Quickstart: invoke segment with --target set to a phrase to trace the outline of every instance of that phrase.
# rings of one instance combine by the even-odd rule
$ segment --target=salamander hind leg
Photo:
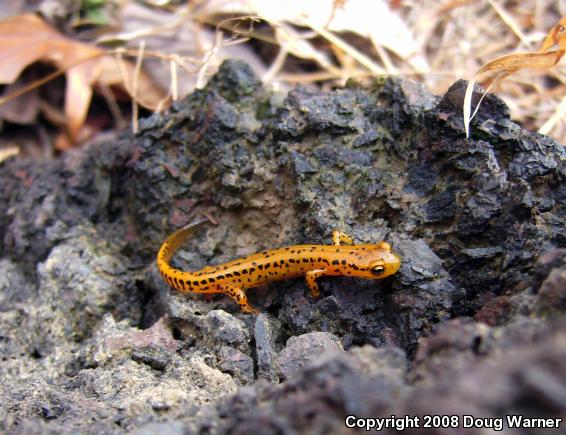
[[[316,300],[320,297],[320,289],[316,279],[326,274],[326,269],[314,269],[306,272],[305,276],[307,284],[311,292],[312,297]]]
[[[332,239],[333,245],[335,245],[348,244],[348,245],[353,244],[353,242],[352,238],[343,232],[339,230],[334,230],[332,234]]]
[[[221,289],[222,293],[226,294],[235,300],[238,304],[241,310],[246,313],[257,314],[260,312],[252,307],[249,303],[246,295],[244,291],[240,288],[230,285],[223,285]]]

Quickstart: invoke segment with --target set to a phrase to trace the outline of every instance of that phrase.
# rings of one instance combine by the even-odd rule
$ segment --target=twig
[[[126,124],[126,122],[114,95],[106,84],[100,83],[98,86],[112,114],[115,123],[118,129],[122,129]]]
[[[308,25],[325,39],[342,49],[364,66],[377,75],[381,75],[387,73],[384,69],[380,67],[368,57],[343,40],[332,33],[321,27],[309,21]]]
[[[564,96],[561,101],[559,105],[555,109],[554,114],[538,129],[539,133],[544,134],[548,134],[562,118],[563,121],[566,114],[566,96]]]
[[[525,35],[517,25],[511,16],[496,2],[492,0],[488,0],[488,2],[499,16],[506,25],[510,28],[526,47],[528,47],[531,45]]]
[[[139,82],[139,77],[143,60],[143,54],[145,47],[145,40],[141,40],[139,46],[139,51],[135,67],[133,80],[132,109],[132,130],[135,135],[139,129],[138,114],[139,116],[138,96]]]

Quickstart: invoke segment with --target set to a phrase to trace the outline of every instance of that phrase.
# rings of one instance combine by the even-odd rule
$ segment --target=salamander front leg
[[[343,232],[339,230],[334,230],[332,234],[332,239],[333,245],[335,245],[339,246],[341,243],[350,245],[353,244],[353,239]]]
[[[316,280],[318,278],[326,274],[326,269],[314,269],[306,272],[305,276],[307,284],[311,292],[312,297],[316,300],[320,297],[320,289]]]
[[[226,294],[235,300],[238,304],[241,310],[246,313],[257,314],[260,312],[252,307],[249,303],[246,295],[244,291],[240,288],[233,286],[229,285],[225,285],[221,287],[221,292]]]

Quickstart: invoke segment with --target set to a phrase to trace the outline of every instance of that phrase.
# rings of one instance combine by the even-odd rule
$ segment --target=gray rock
[[[145,364],[154,369],[160,371],[164,371],[168,364],[170,360],[169,355],[160,348],[156,346],[148,346],[134,351],[131,356],[132,360],[141,363]]]
[[[168,422],[150,423],[138,428],[131,432],[132,435],[151,435],[155,434],[164,435],[185,435],[184,425],[178,421],[166,421]]]
[[[547,316],[562,316],[566,310],[566,265],[558,268],[553,268],[541,285],[535,301],[534,310],[537,314]]]
[[[287,378],[305,366],[309,361],[327,351],[339,351],[343,350],[341,343],[339,338],[331,334],[323,332],[314,332],[290,338],[287,342],[287,346],[277,355],[277,361],[282,378]]]
[[[0,259],[0,311],[6,311],[29,301],[32,297],[36,296],[36,290],[33,284],[18,267],[16,263],[8,259]]]
[[[392,380],[396,380],[401,386],[403,383],[408,370],[409,366],[405,352],[401,349],[397,347],[388,347],[376,348],[370,345],[366,345],[362,347],[353,347],[347,353],[356,359],[360,371],[369,376],[384,376]]]
[[[237,318],[222,310],[211,310],[202,319],[202,326],[204,333],[208,335],[218,342],[224,344],[247,347],[250,339],[248,330],[245,323]]]
[[[257,371],[257,375],[259,379],[264,379],[270,382],[278,382],[275,365],[276,357],[273,347],[273,338],[272,327],[268,319],[264,314],[260,314],[256,318],[254,329],[254,336],[256,345]]]
[[[240,384],[244,385],[253,383],[254,377],[254,363],[251,357],[233,348],[225,346],[221,348],[218,354],[219,361],[217,367],[223,372],[231,374]]]
[[[400,276],[404,283],[409,284],[418,284],[422,282],[447,276],[447,271],[443,268],[442,261],[430,248],[424,240],[405,240],[401,239],[396,241],[395,248],[403,260],[402,263],[402,268]]]

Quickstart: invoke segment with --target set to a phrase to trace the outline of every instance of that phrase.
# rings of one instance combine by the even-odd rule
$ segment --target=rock
[[[54,329],[60,329],[59,334],[67,335],[76,340],[89,336],[106,311],[118,308],[116,317],[140,318],[141,307],[136,302],[134,294],[129,307],[124,303],[129,301],[128,294],[131,289],[126,281],[125,269],[119,256],[110,254],[105,242],[87,235],[76,238],[71,242],[62,243],[53,249],[45,262],[39,264],[38,271],[40,291],[46,304],[61,317]]]
[[[162,435],[182,435],[185,433],[183,424],[178,421],[167,421],[169,422],[155,423],[149,423],[131,432],[134,435],[150,435],[158,433]]]
[[[8,259],[2,259],[0,262],[0,311],[7,311],[27,302],[36,295],[36,290],[33,284],[18,267],[16,263]]]
[[[347,415],[375,415],[385,410],[388,404],[402,396],[403,392],[398,382],[392,382],[383,376],[365,376],[359,368],[360,364],[356,358],[341,351],[334,350],[326,352],[313,360],[303,369],[295,372],[287,382],[277,385],[256,384],[253,388],[244,389],[228,399],[222,406],[222,424],[214,433],[253,431],[257,433],[270,433],[275,428],[283,433],[301,433],[308,428],[315,431],[327,431],[331,433],[344,433],[344,420]]]
[[[402,385],[408,370],[408,363],[406,355],[399,347],[388,347],[376,348],[370,345],[366,345],[362,347],[353,347],[347,352],[357,360],[359,370],[368,376],[383,376]]]
[[[219,343],[240,346],[247,346],[249,339],[249,333],[244,322],[221,310],[211,310],[202,318],[202,327],[205,333]]]
[[[535,302],[534,309],[537,314],[546,316],[550,315],[561,316],[566,312],[566,266],[561,266],[563,267],[553,269],[541,285]]]
[[[466,82],[457,81],[441,99],[430,95],[420,84],[392,78],[366,86],[353,83],[337,91],[296,88],[284,96],[265,89],[246,65],[227,61],[209,84],[161,113],[140,121],[140,132],[66,153],[58,160],[11,159],[0,166],[0,431],[107,433],[140,429],[195,433],[343,433],[346,415],[465,414],[493,417],[508,413],[553,417],[564,415],[564,251],[566,247],[566,149],[549,138],[523,130],[509,119],[509,111],[497,96],[487,95],[466,139],[463,133],[461,105]],[[320,277],[321,298],[314,301],[303,279],[288,280],[245,291],[252,303],[264,313],[256,317],[242,314],[232,300],[222,295],[184,294],[169,289],[156,271],[155,254],[166,235],[197,218],[204,211],[219,222],[201,229],[179,249],[172,261],[178,269],[195,270],[276,247],[304,243],[330,243],[331,230],[342,229],[358,243],[389,242],[403,260],[399,273],[380,281],[334,276]]]
[[[398,240],[395,245],[396,249],[403,259],[402,264],[402,269],[401,277],[405,283],[414,285],[424,281],[427,281],[449,275],[443,268],[442,261],[429,247],[424,240],[418,240],[414,241],[408,240]]]
[[[160,371],[164,371],[166,367],[170,360],[167,354],[163,352],[160,348],[151,346],[147,346],[149,347],[142,348],[133,352],[131,357],[133,361],[145,364],[154,369]]]
[[[335,350],[339,351],[343,350],[341,343],[338,337],[322,332],[314,332],[295,337],[291,337],[287,342],[286,347],[277,355],[277,361],[282,377],[287,378],[295,372],[302,368],[311,360],[315,357],[327,351]]]
[[[432,378],[423,374],[421,379],[427,381],[415,387],[410,394],[389,411],[398,415],[409,413],[422,416],[431,412],[440,412],[446,414],[500,417],[504,419],[506,415],[559,416],[564,410],[566,391],[564,387],[564,364],[562,363],[566,349],[560,342],[564,340],[564,321],[562,324],[544,325],[535,336],[517,334],[514,338],[506,337],[504,348],[494,352],[489,358],[451,358],[450,368],[454,371],[446,372],[447,366],[439,363]],[[524,433],[524,429],[511,429],[507,432],[514,434]],[[530,432],[539,434],[546,433],[548,429],[535,429]],[[478,429],[475,433],[479,433],[483,429]]]
[[[258,379],[264,379],[271,382],[277,382],[278,379],[276,374],[275,361],[275,352],[273,348],[273,334],[271,325],[268,318],[265,315],[259,314],[256,319],[254,329],[254,334],[256,346],[257,370]]]
[[[219,359],[218,368],[223,372],[231,375],[243,385],[250,384],[254,381],[254,363],[252,358],[245,354],[233,348],[227,347],[221,347],[219,354]]]

